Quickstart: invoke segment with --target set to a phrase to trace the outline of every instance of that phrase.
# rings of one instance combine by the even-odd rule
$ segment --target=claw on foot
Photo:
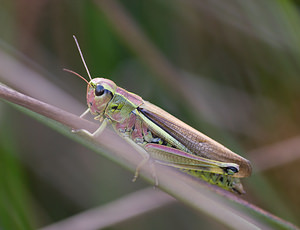
[[[71,129],[72,133],[80,134],[84,134],[88,136],[94,136],[94,134],[93,134],[88,131],[84,129],[75,129],[77,130],[72,129],[72,131]]]
[[[157,174],[156,176],[156,171],[154,162],[152,161],[150,162],[151,172],[152,176],[154,180],[154,188],[158,187],[159,184]]]
[[[132,180],[132,182],[135,182],[137,180],[138,176],[138,174],[139,174],[137,170],[136,170],[135,174]]]
[[[80,132],[80,129],[72,129],[71,131],[72,133],[76,133]]]
[[[140,162],[136,169],[134,176],[132,180],[132,182],[135,182],[137,179],[138,178],[140,169],[149,161],[149,157],[146,158]],[[154,181],[154,188],[158,187],[159,184],[157,175],[156,174],[155,166],[153,161],[150,161],[151,175],[153,177]]]

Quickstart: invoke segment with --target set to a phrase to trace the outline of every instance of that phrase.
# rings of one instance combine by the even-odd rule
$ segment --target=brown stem
[[[156,172],[159,178],[159,187],[176,198],[197,210],[207,214],[229,227],[242,229],[259,227],[264,228],[268,226],[258,221],[249,214],[250,211],[255,214],[266,218],[274,224],[287,228],[298,229],[296,226],[236,196],[229,192],[217,187],[169,168],[157,165]],[[77,129],[81,128],[90,129],[94,129],[97,125],[55,107],[19,93],[3,85],[0,85],[0,97],[8,101],[25,107],[35,112],[59,122],[68,127]],[[108,130],[97,140],[91,139],[91,141],[115,154],[118,162],[123,165],[126,159],[129,168],[134,169],[134,165],[138,164],[139,160],[134,150],[123,142],[113,133]],[[151,171],[145,166],[142,174],[147,180],[152,181],[151,176]],[[233,206],[233,203],[238,204],[247,209],[248,212],[243,209]]]

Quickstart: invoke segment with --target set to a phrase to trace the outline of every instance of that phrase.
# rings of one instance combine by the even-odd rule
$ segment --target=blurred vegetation
[[[120,86],[138,94],[249,159],[257,172],[251,178],[242,180],[247,192],[245,199],[296,225],[300,224],[300,192],[299,168],[300,145],[277,147],[279,155],[265,154],[260,148],[298,137],[300,124],[300,77],[300,20],[299,5],[297,1],[211,1],[183,0],[167,1],[160,0],[148,1],[75,1],[3,0],[0,7],[1,51],[7,53],[35,71],[44,75],[47,82],[32,81],[21,73],[14,79],[5,77],[4,71],[10,71],[10,65],[1,66],[0,81],[24,93],[56,105],[79,115],[84,109],[86,84],[75,77],[63,72],[61,68],[69,68],[87,77],[72,37],[73,33],[77,36],[92,76],[104,76],[114,81]],[[0,229],[29,229],[45,226],[84,210],[103,204],[147,185],[141,180],[131,184],[132,174],[13,109],[2,102],[0,108]],[[117,229],[176,229],[204,227],[211,229],[222,229],[222,226],[203,215],[196,214],[179,204],[146,216],[111,227]],[[51,90],[50,84],[60,88],[82,104],[65,103],[56,99],[57,94]],[[255,163],[258,159],[264,162],[274,162],[273,166],[262,171]],[[127,25],[119,13],[124,12],[130,20]],[[143,36],[133,33],[130,26],[138,30]]]

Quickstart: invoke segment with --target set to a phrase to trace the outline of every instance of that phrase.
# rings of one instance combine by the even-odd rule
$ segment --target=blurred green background
[[[295,224],[300,224],[300,160],[300,108],[299,104],[300,94],[300,16],[298,1],[208,1],[187,0],[119,1],[92,1],[2,0],[0,10],[0,82],[29,95],[79,115],[84,111],[86,83],[76,77],[62,71],[63,67],[71,69],[87,77],[72,36],[76,34],[92,77],[107,77],[122,87],[157,105],[252,161],[255,172],[252,177],[242,180],[246,190],[245,199]],[[0,229],[36,229],[66,218],[80,212],[109,202],[121,196],[149,185],[141,180],[131,184],[132,174],[52,130],[1,101],[0,111]],[[225,228],[204,215],[198,214],[180,204],[174,204],[151,214],[115,226],[110,229],[189,229],[201,226],[211,229]],[[44,78],[34,78],[34,75],[13,64],[19,63]]]

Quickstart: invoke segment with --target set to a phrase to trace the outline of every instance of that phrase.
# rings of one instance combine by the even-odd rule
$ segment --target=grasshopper
[[[86,96],[88,108],[80,117],[84,117],[88,113],[95,115],[94,119],[98,120],[102,123],[95,132],[91,133],[86,130],[79,130],[90,136],[97,136],[103,131],[107,124],[111,124],[114,130],[122,137],[134,146],[143,157],[143,160],[138,164],[133,181],[137,179],[140,168],[150,160],[159,164],[176,168],[191,175],[201,178],[210,183],[239,194],[245,193],[239,178],[247,177],[251,175],[252,168],[250,162],[207,136],[186,124],[160,108],[143,99],[137,95],[117,86],[113,81],[103,78],[96,78],[92,79],[85,62],[79,45],[75,36],[73,36],[90,80],[89,82],[78,74],[70,70],[64,69],[67,71],[75,74],[87,82],[87,96]],[[155,175],[156,185],[157,179]]]

